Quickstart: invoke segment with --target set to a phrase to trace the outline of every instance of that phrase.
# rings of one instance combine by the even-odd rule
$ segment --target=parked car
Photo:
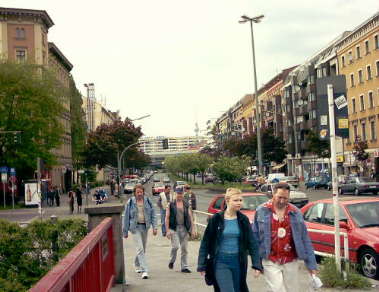
[[[348,177],[346,181],[344,183],[340,183],[338,188],[339,194],[351,193],[357,196],[363,193],[371,193],[375,195],[377,195],[379,191],[379,182],[377,182],[370,178],[366,177]]]
[[[289,183],[290,189],[290,195],[289,202],[300,208],[307,204],[309,201],[307,194],[298,190],[293,186]],[[272,197],[273,192],[272,194],[274,184],[265,184],[261,186],[260,186],[258,190],[259,191],[266,194],[270,197]]]
[[[152,195],[158,195],[162,192],[164,191],[164,184],[159,182],[160,183],[154,183],[153,187],[152,188]]]
[[[174,184],[174,189],[178,186],[183,186],[187,184],[187,182],[185,181],[176,181]]]
[[[154,183],[159,182],[160,182],[160,178],[156,177],[154,177],[153,180]]]
[[[138,180],[136,179],[130,179],[128,183],[125,184],[124,189],[124,193],[126,194],[133,193],[134,188],[135,186],[138,182]]]
[[[313,189],[317,189],[324,188],[329,190],[331,186],[331,181],[329,177],[323,176],[319,176],[317,177],[313,177],[309,178],[307,182],[305,182],[305,185],[306,189],[313,188]]]
[[[211,183],[215,182],[215,176],[210,174],[209,174],[205,176],[204,181],[206,183],[213,182]]]
[[[248,217],[251,223],[252,223],[254,216],[256,208],[261,204],[267,202],[269,199],[267,195],[260,193],[242,193],[243,205],[241,209],[241,212]],[[226,208],[225,203],[224,194],[219,194],[214,196],[209,205],[208,209],[208,213],[215,214]]]
[[[166,177],[167,178],[163,178],[163,183],[165,184],[169,184],[170,183],[170,179]]]
[[[279,177],[279,181],[281,182],[285,182],[292,185],[296,188],[299,186],[299,178],[296,176],[282,176],[284,177]]]
[[[339,199],[339,209],[340,225],[341,231],[346,232],[348,236],[349,252],[349,260],[360,265],[362,273],[367,277],[379,279],[379,198],[367,197],[355,198],[357,197],[343,197]],[[308,229],[326,230],[334,232],[334,211],[332,199],[324,199],[309,203],[301,209]],[[315,251],[332,254],[335,254],[334,234],[322,234],[309,231],[310,237],[312,241]],[[343,238],[341,235],[341,254],[343,254]]]
[[[252,185],[256,185],[257,181],[257,176],[247,176],[243,178],[242,183],[243,184]]]

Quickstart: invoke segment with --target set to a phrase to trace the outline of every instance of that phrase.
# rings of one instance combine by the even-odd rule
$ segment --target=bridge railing
[[[111,218],[106,218],[94,229],[76,246],[33,287],[28,291],[33,292],[49,291],[60,292],[73,292],[86,291],[97,292],[110,291],[113,286],[115,275],[114,250],[112,220]]]

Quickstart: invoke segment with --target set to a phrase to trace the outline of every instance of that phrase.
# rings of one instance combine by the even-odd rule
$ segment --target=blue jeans
[[[240,266],[239,254],[233,254],[221,253],[216,256],[215,273],[216,280],[221,292],[240,292],[240,286],[241,278],[240,280],[241,275]]]
[[[162,236],[166,236],[166,230],[165,221],[166,213],[166,209],[163,209],[162,207],[161,212],[161,224],[162,232]]]

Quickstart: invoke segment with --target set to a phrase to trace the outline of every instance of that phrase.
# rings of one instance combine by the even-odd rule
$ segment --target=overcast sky
[[[138,122],[146,136],[173,136],[194,135],[195,122],[198,121],[200,129],[205,129],[207,120],[218,117],[247,93],[253,92],[252,56],[249,24],[238,24],[239,17],[244,14],[251,16],[266,15],[262,22],[254,27],[258,81],[259,87],[283,69],[303,62],[344,31],[353,29],[379,10],[379,0],[321,0],[317,1],[291,0],[286,1],[276,0],[133,0],[110,0],[106,1],[72,0],[59,1],[45,0],[0,0],[0,6],[46,10],[55,23],[49,32],[49,40],[55,43],[74,66],[72,72],[78,88],[85,95],[84,83],[95,82],[97,100],[106,99],[107,108],[114,111],[119,110],[122,117],[136,118],[148,114],[152,116]]]

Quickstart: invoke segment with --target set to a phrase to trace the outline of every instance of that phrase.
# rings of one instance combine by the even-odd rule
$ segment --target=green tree
[[[314,154],[316,157],[321,158],[329,158],[330,156],[330,148],[329,143],[327,140],[323,140],[319,138],[319,136],[313,131],[311,131],[307,134],[306,139],[307,143],[306,146],[306,151]],[[315,163],[313,163],[313,164],[315,168]],[[312,172],[315,172],[314,168]]]
[[[201,153],[196,153],[195,160],[196,158],[196,163],[198,171],[201,173],[202,177],[202,184],[204,184],[204,174],[205,172],[210,166],[214,160],[213,159],[210,155],[205,154]]]
[[[224,181],[232,182],[238,180],[240,180],[245,173],[250,164],[250,158],[245,156],[239,157],[229,157],[225,156],[220,158],[214,163],[212,168],[215,173],[224,185]]]
[[[93,166],[97,165],[101,168],[107,165],[111,165],[117,168],[117,153],[121,153],[127,146],[137,142],[142,135],[141,127],[135,127],[130,119],[126,119],[122,122],[120,118],[111,124],[102,124],[93,132],[89,133],[87,144],[83,153],[84,161],[86,166]],[[139,151],[137,146],[132,146],[124,154],[126,164],[133,159]]]
[[[21,131],[21,143],[14,143],[13,136],[8,134],[0,134],[0,163],[17,168],[22,177],[27,177],[32,174],[36,166],[37,157],[41,157],[47,165],[54,165],[56,162],[56,158],[51,150],[58,147],[61,143],[61,137],[63,133],[63,129],[60,119],[64,110],[63,106],[67,93],[57,80],[54,73],[41,66],[28,64],[17,64],[1,61],[0,66],[0,131]]]
[[[84,151],[86,139],[86,132],[87,128],[85,118],[85,114],[82,108],[83,101],[81,94],[76,87],[75,83],[72,77],[70,79],[70,94],[70,102],[71,124],[71,136],[72,158],[74,169],[78,170],[82,168],[83,162],[82,152]]]

